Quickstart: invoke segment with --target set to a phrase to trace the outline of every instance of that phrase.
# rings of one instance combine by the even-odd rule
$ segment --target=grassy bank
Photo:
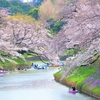
[[[35,54],[31,52],[25,52],[23,53],[22,51],[22,56],[27,60],[25,61],[20,58],[13,58],[12,56],[6,57],[5,58],[5,62],[4,63],[0,61],[0,66],[2,66],[4,70],[14,70],[16,68],[30,68],[32,63],[34,62],[38,62],[36,63],[40,62],[39,56],[38,56]],[[45,63],[49,61],[48,60],[44,58],[42,58]],[[41,62],[42,62],[42,61],[41,60]]]
[[[0,62],[0,66],[2,66],[4,70],[14,70],[14,69],[19,67],[22,68],[28,68],[29,66],[28,67],[29,64],[30,63],[19,58],[15,58],[11,59],[12,58],[7,58],[7,61],[6,59],[4,63],[2,62]]]
[[[100,67],[96,67],[92,65],[91,66],[87,66],[83,67],[84,66],[78,67],[72,71],[72,72],[69,76],[64,79],[63,79],[62,83],[70,87],[73,86],[77,87],[80,92],[83,92],[87,94],[96,98],[100,98]],[[59,81],[62,76],[64,72],[64,69],[63,69],[58,72],[54,74],[55,80],[59,82],[61,81]]]
[[[14,70],[16,68],[28,68],[32,67],[30,66],[32,61],[28,61],[28,60],[25,61],[20,58],[14,58],[11,56],[7,57],[5,57],[5,62],[1,62],[0,60],[0,66],[2,66],[4,70]],[[29,52],[25,52],[27,53],[23,53],[23,57],[26,59],[28,59],[30,57],[35,56],[35,55]]]

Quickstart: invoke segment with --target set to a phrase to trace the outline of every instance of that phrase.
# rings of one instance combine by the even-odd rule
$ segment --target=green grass
[[[0,66],[2,66],[5,70],[14,70],[15,68],[17,68],[17,67],[22,67],[23,68],[27,66],[27,63],[29,65],[31,64],[31,61],[25,61],[20,58],[13,58],[10,55],[9,57],[4,57],[8,59],[14,61],[14,62],[10,62],[11,61],[5,60],[5,62],[4,63],[0,61]],[[30,57],[30,56],[33,56],[33,54],[28,52],[22,55],[26,58]],[[15,63],[14,63],[15,62]]]
[[[29,52],[27,52],[23,54],[23,57],[26,58],[36,56],[36,54]]]
[[[68,76],[67,79],[72,81],[73,82],[74,82],[79,85],[82,84],[83,84],[84,81],[89,77],[90,77],[91,74],[93,74],[97,73],[98,69],[99,68],[93,67],[95,68],[88,66],[84,67],[79,67],[74,70],[71,74],[69,78]]]
[[[3,66],[7,66],[10,65],[8,66],[12,65],[11,62],[10,62],[7,60],[6,59],[4,63],[3,64],[0,60],[0,65]]]
[[[84,67],[78,67],[72,71],[72,72],[69,77],[66,77],[65,80],[68,80],[76,84],[77,84],[80,89],[83,87],[88,88],[90,84],[85,84],[84,86],[84,84],[86,80],[87,79],[92,75],[96,75],[98,71],[98,67],[95,67],[88,66]],[[63,74],[63,70],[62,72],[63,69],[59,71],[54,74],[55,79],[56,78],[60,77],[61,78]],[[97,78],[94,80],[100,79],[100,76],[97,75]]]
[[[15,68],[15,64],[10,62],[7,60],[6,59],[4,63],[3,64],[0,60],[0,66],[1,66],[6,70],[13,70]]]
[[[12,58],[12,60],[13,60],[19,64],[25,64],[25,61],[20,58]]]
[[[2,66],[5,70],[14,70],[15,68],[21,67],[21,68],[29,68],[30,65],[31,65],[32,62],[33,62],[33,60],[27,60],[25,61],[20,58],[14,58],[10,55],[9,57],[8,56],[6,56],[4,58],[7,58],[4,63],[0,61],[0,66]],[[28,52],[22,53],[22,55],[26,59],[26,58],[30,58],[31,57],[37,56],[37,55],[29,51]],[[2,54],[8,54],[7,53],[0,50],[0,53],[2,53]],[[9,61],[9,60],[12,60],[12,61]],[[7,60],[8,59],[8,60]],[[13,62],[14,61],[14,62]]]
[[[92,92],[94,94],[99,94],[100,96],[100,85],[98,85],[98,84],[94,86],[94,87],[89,84],[91,84],[95,81],[99,79],[100,79],[100,75],[98,75],[98,69],[100,68],[96,67],[87,66],[85,67],[79,67],[74,70],[70,75],[70,76],[65,78],[65,80],[68,80],[78,85],[78,89],[81,90],[82,88],[87,90],[91,90],[89,91]],[[93,79],[94,76],[96,76],[96,78],[94,78],[94,80],[89,81],[91,82],[86,83],[86,79],[90,78],[91,75]]]
[[[89,93],[95,96],[95,98],[98,94],[100,98],[100,87],[99,83],[95,83],[97,84],[93,86],[90,85],[92,84],[99,79],[100,81],[100,75],[98,74],[98,70],[100,70],[100,57],[97,59],[98,56],[94,56],[92,60],[98,59],[96,61],[89,66],[83,66],[77,67],[71,72],[73,73],[69,73],[71,74],[65,78],[62,83],[66,84],[68,86],[73,86],[73,85],[77,86],[77,87],[79,91],[84,90],[88,92],[86,93]],[[56,81],[56,77],[58,82],[59,80],[63,75],[66,70],[67,70],[67,66],[63,68],[59,71],[54,74],[55,79]],[[90,81],[88,82],[85,81],[88,79],[90,79]]]

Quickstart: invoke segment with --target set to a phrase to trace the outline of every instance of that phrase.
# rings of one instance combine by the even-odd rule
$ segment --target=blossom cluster
[[[85,84],[88,84],[92,87],[100,86],[100,80],[99,76],[100,74],[100,70],[98,70],[97,73],[93,74],[95,75],[91,74],[90,77],[85,80]]]
[[[98,85],[99,87],[100,85],[100,79],[97,80],[96,80],[91,84],[89,85],[92,87],[94,87]]]

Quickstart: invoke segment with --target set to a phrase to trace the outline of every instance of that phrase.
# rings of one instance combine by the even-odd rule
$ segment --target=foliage
[[[12,5],[9,1],[5,0],[0,0],[0,7],[4,8],[2,7],[7,8],[13,7],[12,6]]]
[[[11,13],[14,14],[19,13],[23,13],[23,11],[20,6],[13,6],[11,10]]]
[[[56,22],[55,24],[50,26],[50,30],[53,35],[55,35],[60,31],[63,26],[63,25],[67,24],[67,22],[61,21],[60,22]]]
[[[21,11],[22,10],[23,13],[26,14],[30,11],[30,9],[34,8],[30,5],[25,3],[23,3],[17,0],[14,0],[10,1],[11,3],[14,7],[15,8],[17,8],[18,5]]]
[[[70,49],[66,51],[66,55],[69,56],[71,56],[77,53],[79,51],[76,49]]]
[[[8,8],[10,10],[11,14],[14,14],[19,12],[22,13],[26,14],[30,11],[29,10],[33,8],[31,5],[27,4],[25,4],[17,0],[7,1],[9,0],[0,0],[0,7],[4,8]]]
[[[10,20],[15,19],[16,19],[20,21],[20,22],[29,23],[35,23],[36,22],[35,19],[34,19],[30,16],[24,14],[18,13],[14,15],[9,17],[9,19],[12,19]]]
[[[36,19],[37,21],[39,16],[39,14],[38,16],[39,8],[34,8],[30,10],[28,14],[29,15]]]
[[[48,22],[54,21],[54,18],[51,18],[47,19],[47,23]]]
[[[39,8],[40,8],[39,11],[39,16],[40,20],[45,21],[50,18],[52,17],[56,17],[57,13],[57,11],[55,10],[57,10],[54,5],[51,1],[52,0],[47,0],[43,2]]]

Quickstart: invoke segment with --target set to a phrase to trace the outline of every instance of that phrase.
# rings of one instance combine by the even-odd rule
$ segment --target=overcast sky
[[[29,2],[33,0],[23,0],[23,2],[27,2],[28,1]]]

